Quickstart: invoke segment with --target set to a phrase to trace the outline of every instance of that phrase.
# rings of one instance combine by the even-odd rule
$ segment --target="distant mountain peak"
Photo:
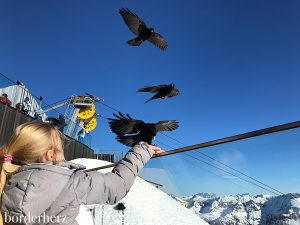
[[[257,225],[282,224],[300,224],[300,194],[287,194],[278,196],[264,195],[257,195],[255,196],[247,193],[243,194],[223,196],[219,197],[212,193],[199,193],[191,196],[179,198],[177,197],[173,197],[179,202],[194,212],[211,225],[226,225],[230,224],[241,225],[250,225],[248,224]]]

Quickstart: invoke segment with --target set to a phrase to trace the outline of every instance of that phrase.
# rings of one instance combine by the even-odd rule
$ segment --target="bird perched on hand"
[[[164,85],[150,86],[146,86],[142,88],[138,89],[138,92],[150,92],[154,93],[157,92],[155,95],[145,102],[146,103],[154,99],[160,99],[158,98],[164,99],[169,97],[173,97],[179,95],[179,91],[175,86],[174,84],[167,85],[163,84]]]
[[[120,15],[122,16],[126,24],[129,28],[137,37],[131,40],[127,41],[128,44],[134,46],[138,46],[143,42],[147,40],[162,50],[166,50],[168,46],[167,42],[164,39],[159,33],[154,32],[154,28],[148,28],[144,22],[134,13],[127,9],[123,8],[119,10]]]
[[[127,146],[133,146],[141,141],[151,144],[155,137],[158,131],[171,131],[177,129],[179,126],[177,120],[172,120],[160,121],[157,123],[145,123],[144,121],[131,118],[128,114],[126,116],[119,112],[119,115],[113,114],[116,118],[108,118],[111,131],[117,135],[116,139],[121,143]]]

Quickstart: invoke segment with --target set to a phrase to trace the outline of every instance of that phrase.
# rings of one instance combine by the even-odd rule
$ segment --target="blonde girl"
[[[126,195],[133,183],[135,178],[140,170],[153,155],[163,152],[159,147],[149,145],[143,142],[141,142],[132,148],[110,173],[103,174],[95,171],[91,172],[84,172],[85,166],[64,161],[64,156],[61,135],[59,131],[53,126],[47,123],[31,122],[18,126],[7,143],[0,152],[1,170],[0,184],[1,198],[1,211],[0,224],[59,224],[78,225],[76,218],[79,211],[80,205],[99,204],[114,204]]]

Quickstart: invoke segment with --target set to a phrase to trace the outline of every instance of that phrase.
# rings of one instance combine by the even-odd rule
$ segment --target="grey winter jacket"
[[[54,165],[38,163],[23,166],[15,173],[11,176],[6,185],[3,194],[1,207],[3,215],[3,219],[9,224],[57,224],[78,225],[75,219],[78,214],[80,205],[89,204],[114,204],[126,195],[133,183],[138,173],[145,164],[152,156],[152,152],[146,143],[141,142],[132,148],[125,156],[115,167],[112,172],[104,174],[96,171],[88,172],[83,172],[84,166],[68,162],[63,162],[58,165]]]

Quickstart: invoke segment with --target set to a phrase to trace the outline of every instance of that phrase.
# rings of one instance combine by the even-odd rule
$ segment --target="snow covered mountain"
[[[288,194],[274,197],[267,195],[259,195],[255,196],[248,194],[239,195],[233,196],[229,195],[229,196],[218,197],[213,194],[204,193],[200,193],[195,195],[181,198],[175,197],[174,198],[186,207],[194,212],[211,225],[300,225],[300,194]]]

